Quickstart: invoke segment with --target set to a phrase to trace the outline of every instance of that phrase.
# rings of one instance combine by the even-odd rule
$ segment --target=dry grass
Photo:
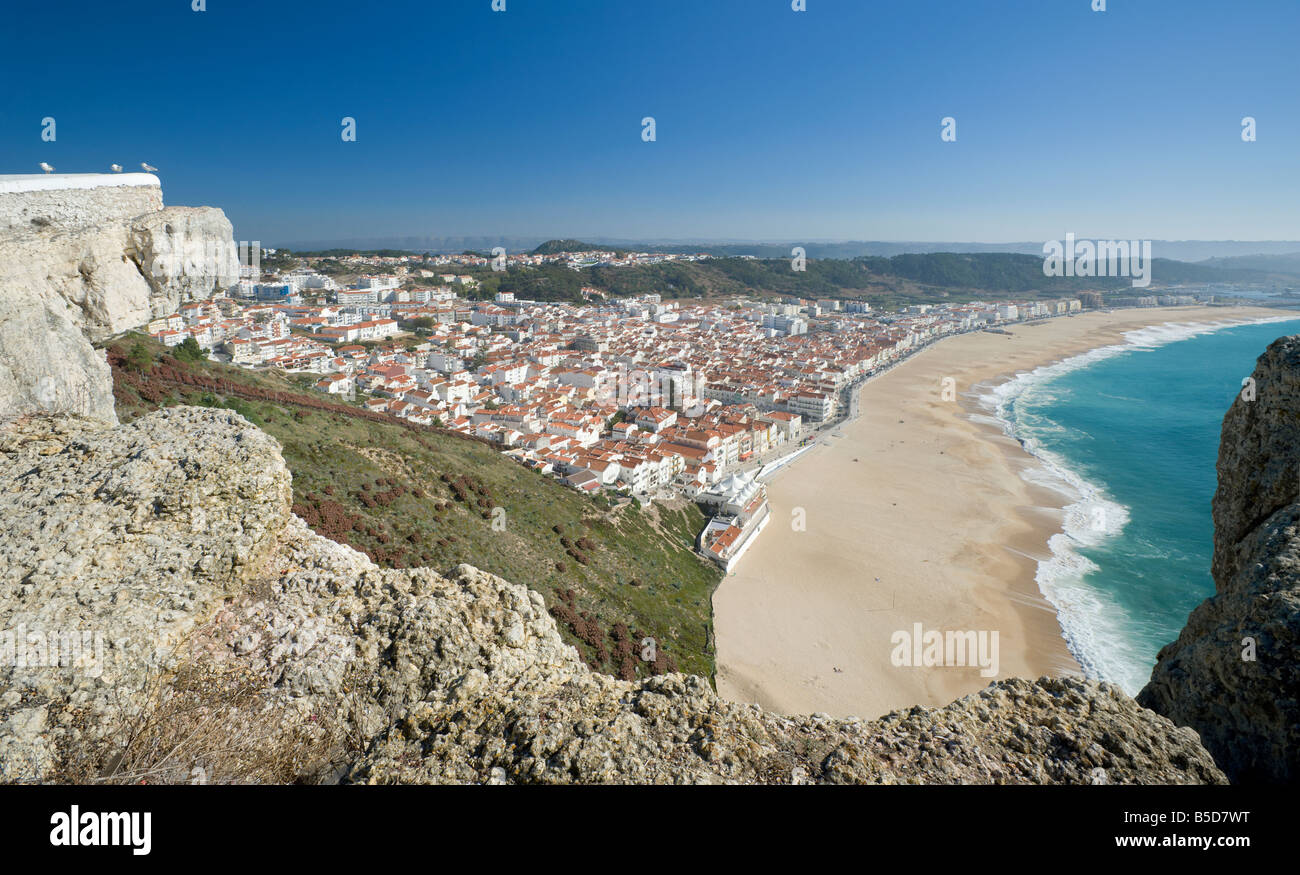
[[[362,742],[351,719],[338,716],[356,714],[369,681],[355,670],[346,677],[338,711],[313,713],[274,690],[265,672],[265,651],[232,656],[218,620],[214,619],[161,661],[169,670],[149,669],[140,688],[118,692],[104,714],[93,715],[85,709],[71,712],[71,724],[82,741],[59,749],[56,782],[82,784],[181,784],[316,783],[329,779],[341,762],[355,758]]]
[[[194,661],[164,675],[152,674],[139,694],[113,708],[117,715],[99,735],[99,740],[62,752],[58,781],[78,784],[277,783],[314,782],[327,771],[342,734],[327,721],[310,714],[306,719],[272,701],[265,680],[239,664],[219,664]]]

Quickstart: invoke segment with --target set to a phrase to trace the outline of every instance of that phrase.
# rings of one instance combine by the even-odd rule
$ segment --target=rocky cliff
[[[701,678],[670,674],[635,684],[590,671],[560,636],[538,593],[463,565],[447,577],[430,570],[381,570],[360,553],[316,535],[290,513],[290,477],[274,440],[229,411],[175,407],[116,428],[70,418],[31,418],[12,424],[0,441],[0,556],[0,628],[25,630],[25,665],[0,669],[0,780],[87,780],[108,768],[121,780],[188,780],[196,768],[210,780],[313,780],[453,782],[1219,782],[1223,777],[1190,730],[1179,729],[1108,685],[1073,680],[1005,681],[939,710],[917,708],[872,722],[783,716],[720,700]]]
[[[43,177],[0,177],[0,235],[5,243],[0,272],[0,418],[34,411],[114,420],[110,371],[91,343],[175,311],[180,303],[228,287],[238,279],[238,261],[230,223],[219,209],[164,207],[157,179],[144,173],[121,176]]]
[[[224,276],[225,265],[187,265],[191,244],[230,232],[219,212],[152,213],[94,224],[40,224],[11,207],[0,211],[24,219],[7,232],[0,286],[0,587],[0,780],[467,782],[794,782],[1221,783],[1225,778],[1190,729],[1180,728],[1104,683],[1052,679],[1003,681],[940,709],[915,708],[872,721],[780,716],[719,699],[699,677],[671,674],[633,683],[594,673],[563,643],[538,593],[464,565],[451,572],[379,569],[363,555],[313,533],[290,510],[290,476],[275,440],[229,411],[177,407],[114,426],[107,373],[89,342],[155,315]],[[158,253],[180,253],[179,270],[163,273],[142,266]],[[61,215],[84,215],[93,208],[64,201]]]
[[[1300,337],[1286,337],[1275,341],[1260,358],[1246,390],[1235,400],[1224,419],[1217,468],[1219,484],[1212,504],[1215,529],[1212,571],[1217,593],[1195,608],[1178,639],[1161,650],[1150,682],[1137,699],[1144,705],[1196,730],[1219,764],[1236,781],[1300,781],[1300,527]]]

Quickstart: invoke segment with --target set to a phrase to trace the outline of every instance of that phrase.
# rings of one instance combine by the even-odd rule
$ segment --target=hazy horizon
[[[838,258],[872,255],[886,256],[909,253],[1011,253],[1042,255],[1043,242],[1033,241],[857,240],[763,240],[728,238],[706,239],[621,239],[598,235],[561,234],[508,236],[477,235],[357,237],[313,240],[276,240],[258,241],[263,247],[310,251],[346,248],[361,250],[389,249],[446,254],[468,250],[485,251],[495,246],[502,246],[511,254],[532,250],[550,240],[572,240],[610,248],[675,247],[686,253],[697,247],[753,247],[756,251],[762,248],[803,246],[809,258]],[[1300,240],[1153,240],[1154,257],[1189,262],[1254,255],[1271,256],[1300,256]],[[826,253],[818,250],[835,247],[856,251]],[[1106,239],[1099,235],[1077,235],[1077,239]],[[784,253],[767,252],[762,257],[781,257]]]

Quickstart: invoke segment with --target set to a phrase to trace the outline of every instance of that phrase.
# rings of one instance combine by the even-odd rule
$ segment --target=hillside
[[[531,255],[551,255],[568,253],[610,250],[619,251],[611,247],[587,243],[572,239],[553,239],[545,242],[533,249]]]
[[[1211,258],[1199,263],[1204,266],[1225,270],[1246,270],[1277,274],[1292,281],[1300,280],[1300,252],[1279,254],[1262,254]]]
[[[1042,257],[1015,253],[926,253],[839,259],[807,260],[804,271],[793,271],[790,259],[721,258],[695,262],[679,261],[622,267],[594,266],[575,271],[555,264],[497,272],[486,269],[468,269],[480,282],[478,294],[487,298],[499,291],[512,292],[518,299],[580,301],[582,287],[596,288],[615,297],[658,293],[669,299],[747,295],[846,298],[862,298],[879,307],[967,300],[997,296],[1051,299],[1094,289],[1130,295],[1136,291],[1126,277],[1044,277]],[[1266,282],[1273,277],[1258,270],[1229,270],[1156,258],[1151,266],[1153,286],[1226,282]]]
[[[303,387],[308,378],[253,371],[207,361],[183,362],[147,337],[132,334],[107,346],[119,419],[127,423],[159,407],[187,404],[232,409],[277,439],[293,477],[293,510],[320,534],[364,552],[381,567],[451,569],[463,562],[528,586],[544,596],[567,641],[577,647],[590,666],[627,679],[675,669],[712,677],[713,669],[711,595],[721,575],[691,549],[705,520],[693,503],[674,509],[625,507],[614,511],[506,458],[484,444],[453,433],[405,423],[330,399]],[[658,663],[651,664],[631,656],[644,636],[656,638]],[[131,354],[137,343],[148,355]]]

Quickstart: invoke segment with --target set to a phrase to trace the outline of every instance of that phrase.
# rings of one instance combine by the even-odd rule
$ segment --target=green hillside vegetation
[[[544,242],[535,248],[531,254],[536,255],[552,255],[570,253],[596,251],[610,251],[619,252],[624,251],[614,247],[592,244],[572,239],[556,239]]]
[[[513,292],[517,299],[580,302],[582,287],[590,287],[617,297],[658,293],[669,299],[729,296],[792,296],[808,298],[861,298],[880,308],[917,303],[957,302],[1000,296],[1049,299],[1074,295],[1086,290],[1133,293],[1129,277],[1046,277],[1041,256],[1009,253],[930,253],[841,259],[807,260],[803,271],[793,271],[790,259],[721,258],[695,262],[682,261],[622,267],[596,266],[575,270],[562,266],[514,267],[502,272],[479,267],[464,269],[481,281],[475,296],[489,299],[499,291]],[[1151,268],[1154,284],[1167,284],[1262,281],[1268,276],[1259,271],[1229,270],[1156,258]]]
[[[146,336],[128,335],[107,346],[119,416],[125,423],[153,409],[178,403],[232,409],[279,440],[293,479],[294,511],[320,534],[360,550],[384,567],[428,566],[445,572],[465,562],[535,590],[543,596],[566,637],[594,668],[627,678],[679,670],[713,677],[711,595],[722,574],[691,549],[706,519],[696,506],[641,509],[635,503],[613,510],[603,495],[593,499],[523,467],[479,441],[434,428],[404,423],[307,389],[313,377],[243,369],[200,358],[184,361]],[[647,636],[656,639],[657,662],[642,661],[640,641]]]
[[[1276,275],[1279,280],[1293,282],[1300,279],[1300,253],[1288,253],[1290,254],[1233,256],[1212,258],[1197,263],[1202,266],[1225,270],[1244,271],[1256,271]]]
[[[1043,258],[1033,255],[1006,253],[928,253],[854,259],[873,272],[902,278],[927,286],[1015,293],[1040,292],[1046,297],[1072,294],[1084,290],[1106,289],[1123,290],[1132,288],[1131,279],[1124,277],[1046,277],[1043,273]],[[1206,283],[1233,279],[1220,271],[1192,264],[1164,259],[1152,259],[1151,278],[1161,284]]]

